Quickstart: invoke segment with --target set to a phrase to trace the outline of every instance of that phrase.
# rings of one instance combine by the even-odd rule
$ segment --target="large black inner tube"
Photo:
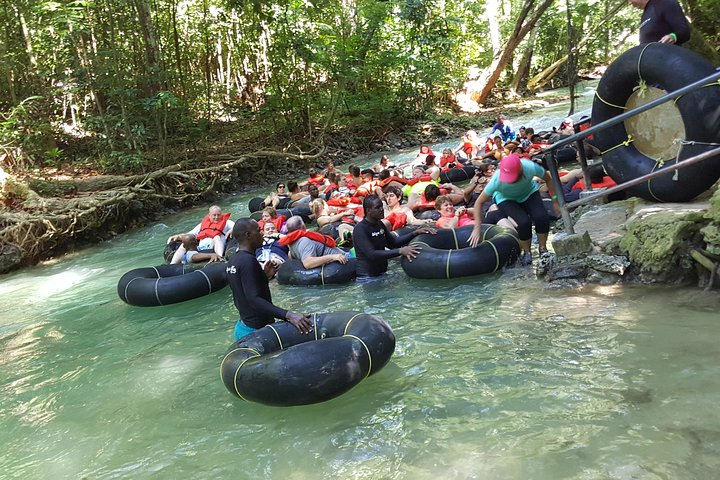
[[[185,265],[179,264],[140,268],[132,270],[124,274],[118,282],[117,289],[119,297],[125,302],[131,305],[147,307],[173,304],[207,295],[223,288],[227,285],[226,262],[214,262],[207,264],[203,267],[192,265]]]
[[[329,400],[349,390],[366,377],[381,370],[392,356],[395,346],[395,337],[390,327],[381,317],[358,312],[338,312],[312,315],[313,330],[307,335],[303,335],[292,324],[280,322],[264,327],[244,337],[232,345],[221,363],[221,375],[226,388],[234,395],[244,400],[277,406],[305,405]]]
[[[700,56],[682,47],[657,43],[638,45],[624,53],[609,66],[598,86],[592,109],[592,124],[597,125],[624,112],[627,104],[637,87],[643,90],[645,85],[672,92],[708,76],[714,73],[714,68]],[[629,138],[626,122],[598,132],[595,136],[596,144],[603,153],[603,163],[609,175],[620,184],[694,156],[716,147],[720,140],[720,85],[715,83],[680,97],[675,103],[684,125],[684,138],[676,139],[682,143],[676,158],[652,158],[637,149],[637,138]],[[720,176],[720,155],[628,189],[631,194],[653,201],[674,202],[689,201],[712,186]],[[647,112],[648,136],[653,136],[651,122],[657,121],[659,127],[663,121],[671,121],[665,116],[658,116],[657,107]],[[677,140],[662,138],[663,142]]]
[[[436,234],[423,234],[414,238],[411,243],[420,245],[422,249],[416,258],[410,263],[404,256],[401,260],[401,265],[406,274],[414,278],[431,279],[445,279],[491,273],[515,262],[520,251],[518,240],[513,231],[506,228],[484,223],[481,227],[483,238],[480,244],[474,248],[468,247],[468,240],[474,226],[467,226],[454,229],[439,229]]]
[[[439,179],[440,183],[453,183],[471,179],[475,173],[475,167],[470,165],[460,168],[452,168],[447,170],[440,173]]]
[[[279,284],[288,285],[318,285],[341,284],[347,283],[355,279],[356,275],[356,261],[354,258],[349,260],[345,265],[338,262],[332,262],[317,268],[309,269],[304,268],[301,260],[295,259],[289,260],[280,265],[277,274],[277,279]]]

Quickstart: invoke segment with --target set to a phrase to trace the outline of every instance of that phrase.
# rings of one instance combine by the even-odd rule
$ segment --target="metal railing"
[[[586,137],[622,122],[630,118],[676,98],[699,89],[709,84],[720,80],[720,71],[709,76],[621,114],[568,137],[564,138],[544,149],[543,154],[551,153],[551,161],[546,163],[554,186],[566,231],[571,234],[575,233],[572,220],[568,209],[583,205],[611,194],[615,193],[694,164],[720,154],[720,147],[705,152],[613,187],[601,191],[570,203],[566,203],[563,194],[563,190],[555,159],[557,150],[571,144],[575,143],[579,156],[585,184],[588,191],[593,191],[588,173],[588,164],[582,142]]]

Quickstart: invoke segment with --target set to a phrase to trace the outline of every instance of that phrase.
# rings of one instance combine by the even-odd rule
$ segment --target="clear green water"
[[[693,289],[591,286],[579,291],[550,291],[526,269],[513,269],[488,277],[447,281],[421,281],[407,278],[396,263],[387,277],[374,282],[331,288],[272,287],[276,303],[309,312],[355,309],[382,315],[393,327],[398,339],[396,353],[386,368],[341,397],[320,405],[280,409],[242,402],[226,392],[219,375],[219,364],[229,344],[236,315],[228,289],[184,304],[154,308],[128,307],[116,297],[116,281],[129,269],[160,263],[163,244],[169,234],[191,228],[205,209],[196,209],[55,262],[2,277],[0,285],[0,473],[1,479],[181,479],[320,479],[716,479],[720,470],[720,297]],[[250,195],[230,198],[222,206],[241,213]]]

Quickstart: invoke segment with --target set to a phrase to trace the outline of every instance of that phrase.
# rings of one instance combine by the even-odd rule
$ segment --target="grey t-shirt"
[[[338,248],[334,248],[326,246],[320,243],[305,237],[302,237],[290,245],[290,251],[293,257],[297,259],[303,260],[309,257],[318,257],[335,254],[345,254],[345,252]]]

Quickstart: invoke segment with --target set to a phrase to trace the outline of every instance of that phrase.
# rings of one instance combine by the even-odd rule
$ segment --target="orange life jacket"
[[[228,212],[222,214],[220,221],[216,222],[212,222],[209,214],[204,217],[201,223],[200,230],[196,238],[198,242],[205,238],[214,238],[215,236],[222,235],[227,221],[232,214]]]
[[[314,231],[302,230],[294,230],[278,240],[278,244],[285,246],[290,245],[303,237],[305,237],[329,247],[333,248],[337,247],[335,240],[331,237]]]

